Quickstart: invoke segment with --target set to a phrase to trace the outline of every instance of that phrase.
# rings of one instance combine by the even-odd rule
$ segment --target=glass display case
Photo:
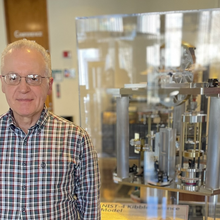
[[[128,198],[135,202],[153,204],[190,205],[191,209],[196,211],[189,214],[190,218],[216,218],[220,215],[218,211],[218,196],[220,189],[220,121],[219,113],[220,105],[220,90],[219,86],[220,66],[220,10],[216,9],[204,10],[167,12],[86,17],[76,18],[79,85],[80,100],[81,126],[85,128],[91,136],[99,155],[102,178],[102,201],[115,201],[119,194],[111,193],[116,190],[128,189],[129,193]],[[127,191],[121,198],[127,198]]]

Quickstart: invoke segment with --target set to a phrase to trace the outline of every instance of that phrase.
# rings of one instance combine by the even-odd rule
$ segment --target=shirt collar
[[[14,118],[12,109],[10,108],[8,113],[9,117],[9,121],[10,127],[11,125],[16,126],[16,122]]]
[[[35,125],[34,125],[29,129],[40,128],[43,126],[47,119],[49,115],[49,114],[48,110],[46,106],[45,105],[42,111],[39,119],[38,120]],[[9,112],[9,123],[10,127],[14,127],[12,128],[18,127],[14,118],[12,109],[10,107],[8,114]]]
[[[44,125],[49,115],[49,114],[48,110],[46,106],[44,106],[44,108],[41,113],[40,117],[37,122],[33,127],[38,126],[40,128]]]

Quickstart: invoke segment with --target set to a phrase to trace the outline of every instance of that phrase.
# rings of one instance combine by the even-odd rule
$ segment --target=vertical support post
[[[219,175],[220,173],[220,119],[219,114],[220,104],[220,100],[219,98],[211,97],[210,100],[209,122],[208,141],[207,157],[206,172],[206,179],[205,183],[208,188],[216,189],[220,187]]]
[[[219,115],[220,103],[220,99],[215,97],[210,97],[209,121],[208,141],[207,158],[206,169],[206,173],[205,186],[208,188],[216,189],[220,187],[220,179],[219,181],[220,173],[220,119]],[[213,195],[215,196],[211,196],[207,197],[206,202],[206,218],[207,220],[207,216],[211,217],[215,219],[216,206],[218,199],[218,195]]]
[[[116,108],[117,118],[116,129],[117,135],[116,133],[117,139],[117,177],[122,179],[130,177],[129,176],[129,109],[128,111],[129,103],[129,99],[128,95],[123,97],[117,97],[116,100],[116,104],[117,104]]]
[[[174,107],[173,120],[173,129],[177,130],[176,131],[176,136],[180,138],[179,143],[180,143],[179,152],[179,158],[180,166],[182,166],[183,162],[184,162],[182,156],[182,151],[184,148],[184,141],[185,127],[183,128],[184,123],[182,121],[182,115],[185,111],[185,102],[180,105]]]
[[[183,154],[185,143],[185,128],[186,130],[185,126],[186,127],[182,120],[183,120],[181,115],[181,130],[180,141],[179,154],[180,164],[182,168],[183,166],[184,161]]]

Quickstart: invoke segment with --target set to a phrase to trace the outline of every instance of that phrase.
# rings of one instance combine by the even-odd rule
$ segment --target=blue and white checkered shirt
[[[44,108],[40,118],[36,124],[28,130],[28,134],[25,134],[16,124],[11,110],[0,117],[0,218],[5,220],[10,219],[37,219],[66,220],[79,219],[83,219],[96,220],[101,219],[100,215],[100,178],[98,164],[97,154],[86,131],[70,122],[55,115]]]

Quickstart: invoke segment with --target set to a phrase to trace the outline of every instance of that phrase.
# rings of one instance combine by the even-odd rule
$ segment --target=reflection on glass
[[[160,16],[157,14],[145,14],[147,15],[137,16],[137,31],[141,33],[156,35],[159,35],[160,33]]]
[[[154,45],[152,46],[148,46],[146,49],[147,65],[152,66],[158,66],[160,65],[159,61],[160,63],[160,49],[159,45]]]
[[[156,197],[150,197],[149,195],[147,203],[148,205],[149,203],[147,211],[147,216],[151,218],[155,218],[158,217],[158,198]]]
[[[166,18],[165,29],[166,27],[165,42],[165,66],[168,67],[176,67],[180,66],[181,54],[182,31],[182,24],[183,14],[181,13],[177,13],[173,14],[167,14],[165,20]]]
[[[79,79],[80,85],[85,85],[87,90],[88,88],[89,90],[89,84],[88,67],[88,62],[98,61],[99,59],[99,51],[97,49],[93,48],[88,48],[90,49],[81,49],[78,51],[79,63],[79,72],[82,74],[79,74]]]
[[[89,18],[76,18],[77,34],[81,124],[88,131],[99,154],[102,179],[102,201],[121,201],[132,202],[136,201],[159,205],[176,204],[180,201],[198,200],[204,204],[204,195],[199,194],[206,183],[212,188],[212,183],[207,179],[215,178],[214,173],[220,174],[220,168],[213,166],[215,161],[220,161],[220,155],[214,154],[219,149],[216,139],[219,135],[214,135],[220,123],[217,116],[218,102],[218,81],[220,69],[220,40],[220,10],[212,10],[190,11],[101,16]],[[118,130],[120,118],[126,118],[127,127]],[[119,112],[118,102],[123,107],[122,99],[129,103],[125,111]],[[130,182],[129,187],[120,195],[127,177]],[[205,198],[211,203],[210,207],[216,204],[216,199]],[[146,184],[151,184],[155,190],[147,190]],[[148,215],[156,216],[152,209],[148,209]],[[158,186],[172,188],[172,190],[157,189]],[[116,168],[122,172],[125,177],[118,175]],[[209,157],[207,156],[210,145],[212,149]],[[207,145],[207,139],[214,142]],[[207,97],[211,100],[210,108]],[[214,112],[208,116],[210,109]],[[161,216],[166,217],[164,210]],[[122,157],[117,159],[119,152]],[[213,129],[211,133],[206,130]],[[125,135],[129,140],[124,140]],[[118,185],[118,181],[124,183]],[[178,216],[177,212],[172,216]],[[130,132],[125,134],[125,130]],[[207,158],[212,158],[209,162]],[[149,196],[150,192],[154,193]],[[138,181],[139,185],[135,185]]]
[[[209,48],[208,50],[209,42],[209,35],[207,34],[210,30],[210,11],[203,11],[205,12],[201,12],[199,19],[198,28],[198,34],[200,35],[198,38],[198,45],[196,46],[197,48],[197,64],[206,66],[208,64],[209,60],[209,53],[208,55]]]

